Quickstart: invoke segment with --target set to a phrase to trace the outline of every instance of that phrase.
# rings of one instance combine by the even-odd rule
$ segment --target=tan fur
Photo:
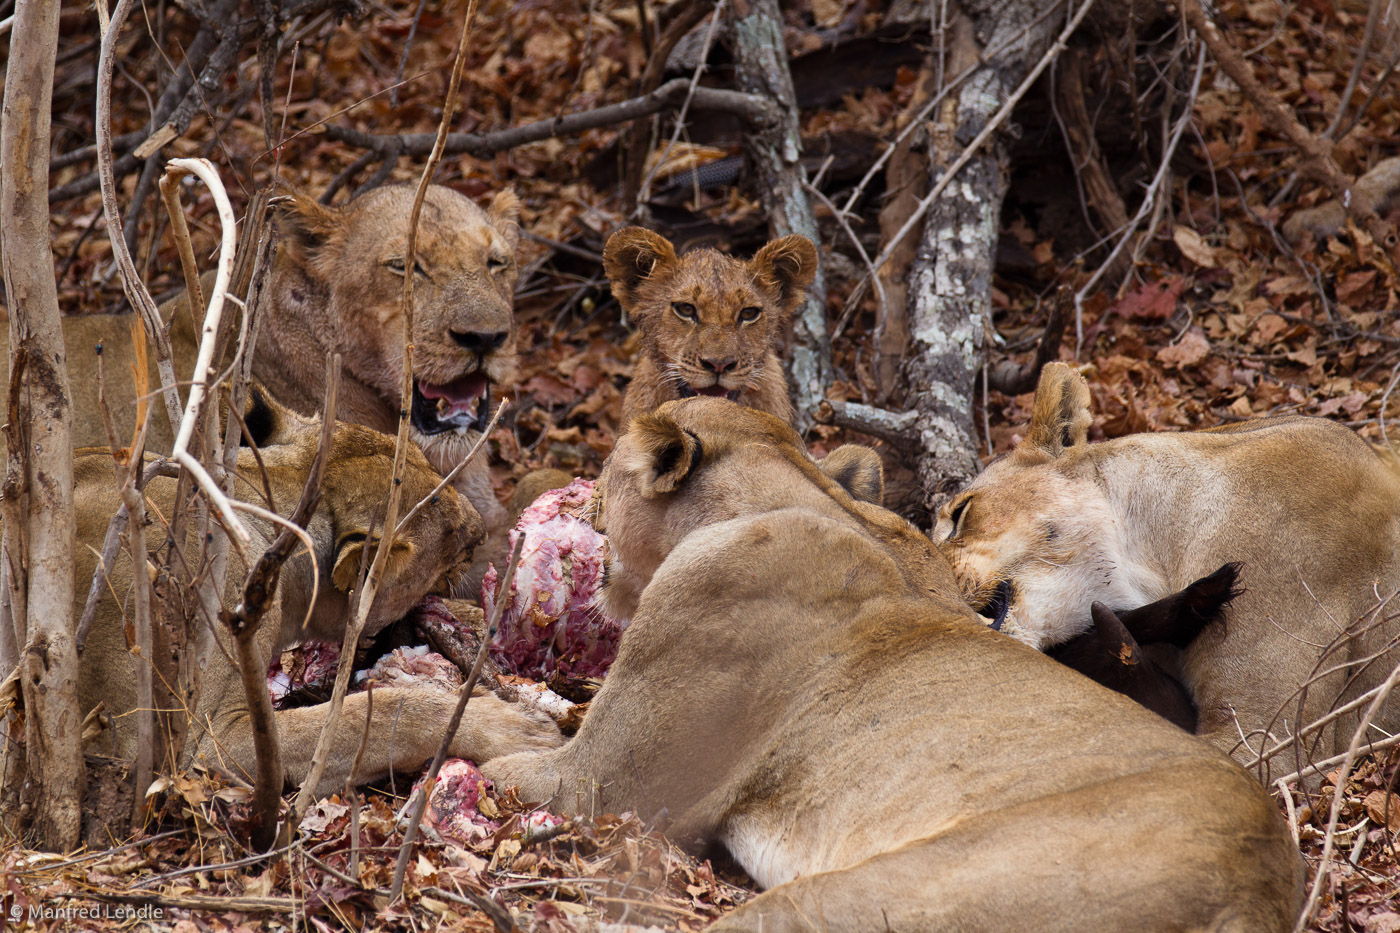
[[[317,412],[324,396],[326,351],[338,348],[344,357],[338,418],[391,433],[397,431],[402,353],[402,274],[390,266],[402,258],[414,193],[412,186],[388,186],[368,192],[341,208],[327,207],[299,194],[280,199],[277,217],[281,239],[254,361],[254,376],[281,401],[305,415]],[[423,272],[415,283],[414,368],[419,382],[446,383],[479,370],[490,376],[492,402],[515,383],[517,366],[513,309],[519,201],[510,190],[498,193],[486,211],[450,188],[431,186],[419,222],[417,257]],[[106,446],[107,440],[98,408],[95,347],[102,342],[108,403],[122,437],[129,440],[134,422],[130,315],[65,317],[64,325],[73,394],[75,446]],[[478,457],[454,482],[493,532],[505,524],[506,513],[493,494],[485,457]],[[412,434],[439,473],[452,469],[479,435],[475,431],[454,431],[428,436]],[[173,338],[178,378],[188,380],[197,351],[196,332],[183,296],[161,309],[166,316],[177,315]],[[500,346],[482,355],[459,346],[453,334],[506,334]],[[163,408],[152,418],[151,450],[167,450],[172,438]],[[150,384],[160,384],[151,355]],[[0,327],[0,346],[8,350],[8,334]]]
[[[669,813],[669,834],[690,844],[722,843],[768,892],[716,923],[715,930],[970,931],[1285,931],[1301,901],[1302,864],[1268,795],[1229,759],[1126,699],[985,628],[961,600],[949,568],[920,533],[892,513],[854,499],[807,456],[797,435],[777,418],[715,398],[665,404],[621,438],[601,477],[599,517],[613,547],[609,581],[621,560],[642,592],[616,661],[578,735],[559,750],[508,756],[482,768],[497,783],[566,811]]]
[[[612,235],[604,248],[604,265],[615,297],[642,333],[641,352],[623,402],[624,425],[666,401],[708,392],[725,393],[733,400],[792,422],[793,413],[780,357],[786,327],[817,272],[817,249],[804,237],[793,235],[769,242],[747,263],[706,248],[678,257],[671,242],[654,232],[631,226]]]
[[[304,551],[289,560],[257,638],[265,660],[306,637],[341,641],[369,525],[381,510],[392,467],[393,438],[357,425],[337,425],[318,507],[306,529],[315,541],[320,590],[307,631],[300,628],[311,596],[312,563]],[[366,627],[369,636],[403,615],[429,591],[440,590],[464,572],[473,548],[482,538],[482,522],[451,487],[422,509],[394,545],[385,582]],[[124,548],[110,577],[111,591],[123,596],[121,605],[109,594],[100,606],[81,658],[81,702],[84,713],[103,701],[111,722],[96,750],[133,759],[137,732],[129,712],[136,704],[135,658],[128,649],[123,612],[129,610],[130,561]],[[372,736],[358,774],[366,781],[422,766],[435,752],[456,701],[454,693],[427,687],[393,687],[374,690]],[[185,753],[238,778],[254,771],[252,735],[230,635],[216,622],[219,643],[211,649]],[[490,695],[473,697],[451,753],[480,760],[523,749],[552,747],[560,741],[553,723]],[[79,613],[109,520],[119,504],[108,452],[79,451],[75,464],[79,548],[76,575]],[[319,439],[319,426],[273,406],[278,429],[261,451],[276,505],[286,514],[297,503]],[[323,704],[276,713],[283,763],[289,783],[304,779],[327,711]],[[363,729],[367,695],[348,694],[320,791],[343,789]],[[440,479],[420,453],[411,449],[403,477],[404,500],[412,505],[429,492]],[[263,486],[251,454],[245,450],[239,458],[239,497],[261,502]],[[156,477],[146,488],[152,514],[170,515],[175,480]],[[255,560],[277,529],[245,515],[255,539],[248,558]],[[225,605],[236,600],[248,568],[232,559]],[[165,538],[156,524],[146,531],[153,556],[165,553]]]
[[[1229,561],[1241,561],[1244,594],[1229,606],[1224,624],[1209,627],[1186,652],[1183,676],[1200,709],[1199,731],[1246,762],[1254,758],[1267,728],[1274,742],[1383,680],[1396,661],[1392,655],[1365,663],[1400,627],[1395,622],[1378,622],[1371,610],[1400,587],[1400,473],[1349,430],[1322,419],[1295,417],[1264,419],[1201,432],[1142,434],[1086,445],[1089,394],[1084,379],[1064,364],[1053,363],[1043,372],[1025,442],[990,467],[943,507],[933,536],[957,573],[964,593],[975,607],[988,604],[999,582],[1010,581],[1013,597],[1003,630],[1038,648],[1064,641],[1086,628],[1095,599],[1121,611],[1160,599]],[[1304,757],[1322,758],[1344,750],[1358,717],[1303,743]],[[1389,733],[1400,725],[1400,703],[1390,702],[1377,723]],[[1309,688],[1301,708],[1295,692],[1317,672],[1324,672]],[[1338,636],[1347,628],[1365,632],[1352,641]],[[1249,749],[1240,746],[1240,731],[1249,735]],[[1293,765],[1292,747],[1280,764]]]

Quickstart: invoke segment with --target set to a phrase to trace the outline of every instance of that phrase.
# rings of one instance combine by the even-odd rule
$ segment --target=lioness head
[[[485,211],[463,195],[442,186],[429,187],[419,221],[413,269],[405,269],[405,249],[414,196],[412,186],[387,186],[370,191],[340,208],[327,207],[297,194],[281,200],[280,222],[289,267],[301,269],[309,294],[299,296],[290,288],[289,301],[328,303],[337,334],[320,335],[320,344],[342,349],[346,374],[373,392],[388,412],[398,413],[403,345],[401,307],[405,275],[414,274],[414,391],[411,416],[416,439],[441,471],[456,465],[447,456],[433,456],[444,438],[483,428],[488,417],[489,385],[514,383],[517,365],[512,295],[517,277],[518,199],[510,190],[499,192]]]
[[[995,627],[1040,649],[1066,641],[1085,630],[1089,622],[1086,609],[1094,600],[1119,609],[1140,606],[1157,599],[1139,588],[1157,575],[1126,563],[1119,524],[1094,476],[1094,464],[1087,458],[1090,392],[1083,376],[1064,363],[1050,363],[1043,370],[1034,400],[1033,415],[1022,442],[1013,451],[993,461],[971,484],[943,505],[931,537],[953,566],[966,600]]]
[[[342,636],[351,595],[360,582],[362,567],[372,563],[383,538],[384,509],[393,468],[395,438],[363,426],[339,421],[333,431],[322,484],[321,503],[308,528],[318,545],[317,561],[321,576],[321,595],[310,622],[316,636],[337,640]],[[466,573],[474,548],[485,538],[479,514],[450,486],[434,492],[441,478],[420,451],[410,445],[401,475],[401,521],[417,503],[424,502],[393,541],[365,634],[372,635],[403,616],[428,593],[449,594]],[[279,508],[290,509],[295,503],[320,440],[320,423],[297,415],[255,390],[244,418],[269,473],[269,481]],[[260,470],[249,455],[239,459],[239,493],[245,497],[261,496]],[[303,606],[283,613],[283,624],[300,626]]]
[[[728,398],[791,420],[792,413],[777,351],[786,327],[817,272],[817,249],[804,236],[792,235],[768,243],[747,263],[710,249],[699,249],[678,257],[671,242],[656,233],[632,226],[612,235],[604,248],[604,265],[615,297],[643,332],[643,356],[629,390],[624,415],[628,418],[652,409],[667,400],[701,396]]]
[[[693,530],[740,516],[787,507],[833,508],[865,516],[861,508],[881,495],[882,465],[876,452],[852,444],[839,448],[820,461],[811,458],[794,429],[775,416],[719,399],[697,398],[666,403],[654,412],[639,416],[608,458],[595,488],[591,518],[596,528],[608,535],[609,551],[602,597],[608,612],[616,618],[629,618],[642,589],[673,548]],[[900,523],[893,514],[874,509]]]

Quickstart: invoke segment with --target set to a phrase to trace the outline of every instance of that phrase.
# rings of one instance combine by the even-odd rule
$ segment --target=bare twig
[[[877,437],[887,441],[904,451],[918,450],[919,440],[916,424],[918,416],[916,412],[897,413],[858,403],[835,400],[824,400],[813,415],[816,423],[833,425]]]
[[[677,78],[662,85],[651,93],[603,107],[556,117],[486,134],[447,133],[443,154],[468,154],[483,158],[504,150],[553,137],[576,133],[642,118],[669,108],[687,96],[691,86],[688,79]],[[377,152],[420,157],[431,153],[435,142],[434,133],[377,135],[328,124],[325,134],[333,139]],[[770,119],[773,109],[772,104],[761,97],[723,89],[697,88],[691,104],[697,109],[734,113],[749,122]]]
[[[505,606],[511,599],[511,589],[522,551],[525,537],[518,535],[509,560],[489,622],[488,629],[481,641],[473,667],[459,693],[458,701],[433,761],[414,798],[408,824],[405,830],[391,886],[390,901],[397,900],[402,891],[403,882],[412,848],[431,791],[456,734],[471,694],[477,682]]]
[[[1182,10],[1187,22],[1203,41],[1221,68],[1240,88],[1268,129],[1285,139],[1298,150],[1301,158],[1300,170],[1325,186],[1335,198],[1340,199],[1348,214],[1364,228],[1378,246],[1392,239],[1393,232],[1376,214],[1376,205],[1354,189],[1354,183],[1343,174],[1333,158],[1331,143],[1311,133],[1282,107],[1276,97],[1259,82],[1245,57],[1224,37],[1197,0],[1183,0]]]
[[[359,841],[359,813],[360,801],[356,792],[359,772],[365,750],[368,742],[373,713],[373,697],[374,683],[371,681],[366,684],[366,706],[365,719],[360,741],[347,778],[344,798],[349,806],[349,822],[350,850],[347,863],[347,870],[352,878],[358,878]]]
[[[1010,116],[1016,105],[1044,71],[1066,47],[1067,42],[1094,4],[1094,0],[1085,0],[1056,38],[1050,47],[993,116],[946,170],[910,216],[885,245],[871,264],[877,269],[883,267],[900,243],[924,217],[933,203],[982,146]]]
[[[419,181],[409,221],[404,258],[406,273],[401,307],[403,350],[401,365],[401,403],[392,474],[384,520],[385,533],[382,537],[362,586],[357,587],[353,619],[346,629],[338,671],[324,722],[307,775],[298,792],[293,809],[294,818],[298,823],[320,782],[334,735],[339,726],[339,718],[353,663],[354,649],[367,622],[384,573],[396,530],[401,497],[401,474],[407,454],[409,421],[407,414],[411,409],[413,382],[412,362],[415,276],[412,272],[417,242],[418,223],[426,193],[445,150],[448,131],[455,109],[477,0],[469,0],[463,23],[443,110],[434,145]]]

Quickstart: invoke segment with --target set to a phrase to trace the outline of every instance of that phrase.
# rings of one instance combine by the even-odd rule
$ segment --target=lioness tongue
[[[435,385],[419,382],[419,391],[425,398],[438,400],[437,411],[440,418],[449,418],[458,413],[472,414],[475,410],[476,403],[485,393],[487,386],[487,379],[482,373],[474,373],[445,384]]]

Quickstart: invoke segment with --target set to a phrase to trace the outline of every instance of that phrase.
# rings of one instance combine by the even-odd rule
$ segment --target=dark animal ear
[[[1021,446],[1047,455],[1052,458],[1060,456],[1066,449],[1085,445],[1092,416],[1089,410],[1090,395],[1087,383],[1077,370],[1063,362],[1050,362],[1042,370],[1034,399],[1032,418]]]
[[[512,249],[517,247],[520,235],[519,220],[521,201],[511,188],[501,190],[493,197],[488,208],[488,215],[492,224],[501,235],[506,238]]]
[[[609,279],[613,293],[625,311],[631,314],[637,300],[637,289],[644,280],[655,277],[676,262],[677,257],[672,243],[657,233],[638,227],[628,227],[614,233],[606,243],[603,256],[605,272]]]
[[[241,438],[240,446],[253,445],[260,449],[290,443],[303,435],[311,423],[272,398],[260,384],[255,383],[250,386],[242,414],[247,433]]]
[[[682,428],[670,415],[653,412],[633,418],[613,455],[620,470],[636,475],[643,496],[650,497],[675,491],[699,466],[703,458],[703,445],[697,435]]]
[[[772,241],[759,250],[749,264],[750,271],[761,287],[776,292],[779,297],[779,306],[785,316],[790,316],[801,303],[808,287],[815,278],[819,262],[816,248],[810,240],[803,236],[794,234]]]
[[[1091,615],[1095,635],[1102,649],[1124,666],[1134,667],[1140,665],[1144,660],[1142,651],[1137,641],[1114,612],[1102,603],[1096,601],[1091,604]]]
[[[883,481],[883,466],[879,455],[872,449],[860,445],[849,444],[838,447],[817,463],[823,473],[843,487],[852,498],[877,505],[882,505],[884,492]]]
[[[274,208],[279,235],[295,255],[306,261],[313,260],[325,246],[339,239],[344,232],[344,217],[340,209],[322,205],[313,198],[296,192],[292,192],[274,197],[269,204]]]
[[[1180,591],[1148,605],[1122,613],[1121,619],[1124,626],[1142,643],[1165,642],[1181,648],[1188,646],[1206,626],[1217,621],[1223,621],[1225,609],[1242,591],[1236,584],[1242,565],[1229,562],[1207,577],[1198,579]]]

